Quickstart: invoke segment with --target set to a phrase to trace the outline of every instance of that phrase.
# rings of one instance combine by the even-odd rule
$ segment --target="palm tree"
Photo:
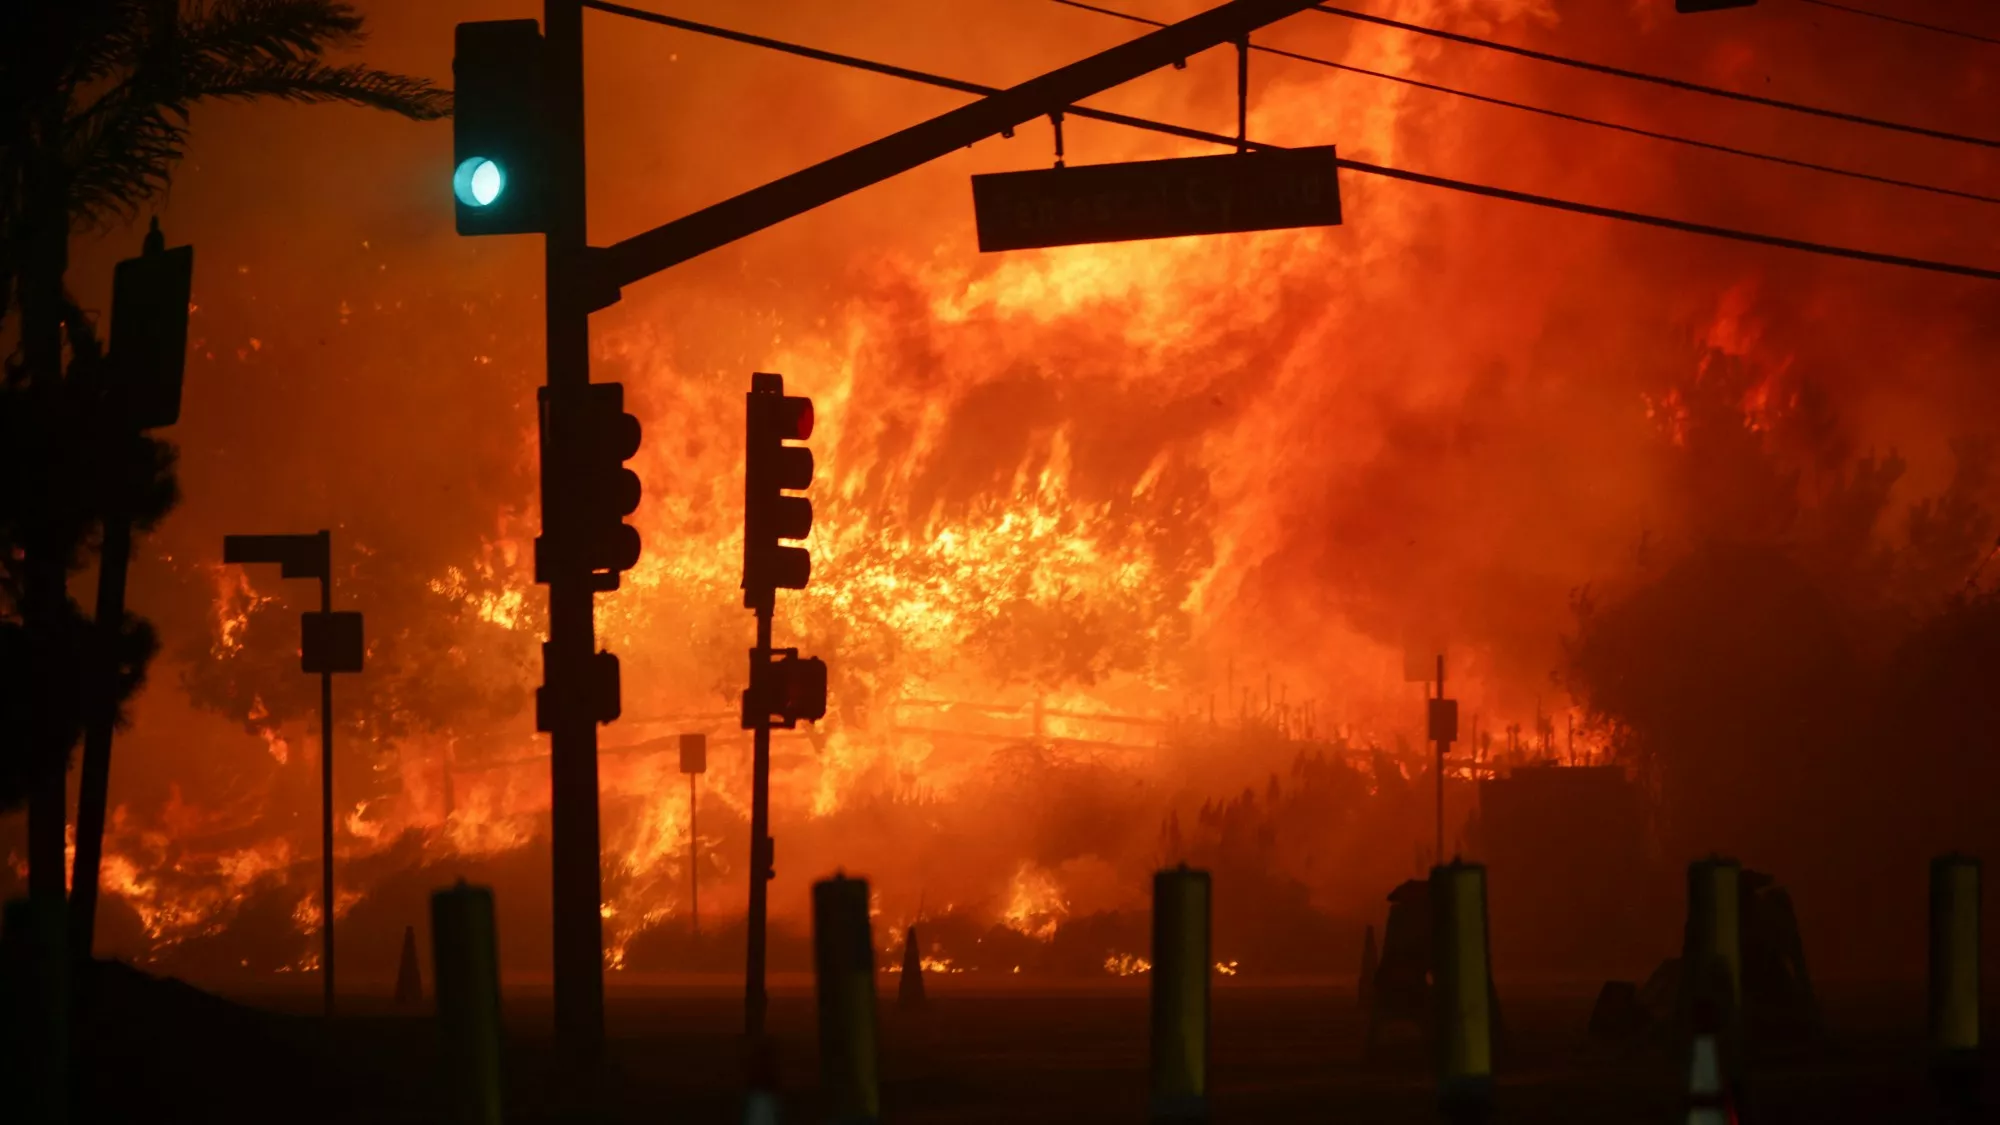
[[[92,709],[121,708],[141,681],[154,647],[150,629],[136,618],[102,634],[87,622],[67,592],[67,576],[85,560],[108,511],[124,511],[142,528],[162,517],[175,500],[171,448],[117,424],[117,388],[93,329],[64,285],[71,234],[134,217],[163,194],[187,145],[192,106],[207,99],[256,99],[348,103],[430,121],[450,114],[450,93],[422,79],[325,61],[329,52],[363,42],[363,17],[341,0],[8,0],[0,5],[0,326],[18,308],[14,350],[0,373],[0,811],[29,803],[30,896],[59,908],[64,892],[64,782],[69,756]],[[114,691],[94,690],[108,676]]]

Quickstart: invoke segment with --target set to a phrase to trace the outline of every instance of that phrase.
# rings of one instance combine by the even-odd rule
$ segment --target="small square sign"
[[[302,666],[305,673],[359,673],[363,666],[363,624],[361,612],[310,612],[302,615]]]
[[[700,774],[706,771],[706,735],[702,733],[692,733],[680,735],[680,770],[685,774]]]
[[[1428,700],[1428,736],[1430,741],[1448,743],[1456,742],[1458,735],[1458,701],[1454,699],[1434,699]]]

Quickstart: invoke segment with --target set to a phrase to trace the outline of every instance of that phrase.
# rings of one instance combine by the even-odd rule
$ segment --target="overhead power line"
[[[1634,80],[1690,92],[1866,126],[1989,148],[2000,148],[2000,140],[1923,127],[1742,92],[1568,57],[1319,3],[1313,10],[1326,14],[1379,25],[1582,70]]]
[[[1870,10],[1824,0],[1802,0],[1802,2],[1861,16],[1903,25],[1937,33],[1992,44],[2000,44],[2000,39],[1953,28],[1941,26]]]
[[[1896,187],[1988,203],[2000,203],[2000,197],[1885,176],[1710,142],[1560,111],[1347,64],[1320,57],[1252,43],[1252,51],[1424,89],[1474,101],[1642,137],[1797,168]],[[1164,22],[1078,0],[1052,0],[1058,4],[1149,26],[1164,27]]]
[[[1540,207],[1741,242],[1791,249],[1820,255],[1982,279],[2000,281],[2000,270],[1883,253],[1693,222],[1502,188],[1340,157],[1338,165],[1347,170]],[[989,95],[1001,92],[1000,88],[760,36],[600,0],[580,0],[585,7],[707,36],[970,94]],[[1229,147],[1238,146],[1235,137],[1123,114],[1072,106],[1063,111],[1065,116],[1081,117]],[[1250,140],[1246,147],[1259,150],[1282,150],[1285,146]]]

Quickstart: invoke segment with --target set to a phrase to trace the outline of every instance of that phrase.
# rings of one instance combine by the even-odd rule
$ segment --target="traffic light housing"
[[[619,588],[619,573],[636,565],[643,549],[639,532],[623,520],[637,509],[642,493],[640,477],[624,463],[637,453],[642,441],[642,426],[636,417],[624,411],[622,383],[599,383],[588,386],[581,426],[574,435],[581,486],[577,495],[577,544],[581,560],[591,572],[595,591],[608,592]]]
[[[547,165],[544,43],[535,20],[523,19],[459,23],[455,36],[452,186],[458,233],[462,236],[546,232]]]
[[[764,614],[772,611],[775,589],[803,589],[810,582],[811,560],[805,548],[785,545],[780,540],[802,540],[810,533],[813,517],[811,500],[785,492],[806,490],[813,478],[814,460],[810,448],[786,443],[809,440],[815,423],[811,399],[783,394],[783,376],[758,372],[746,397],[745,533],[743,579],[744,605]]]
[[[152,222],[139,257],[122,261],[115,267],[109,355],[125,396],[130,423],[141,429],[173,425],[180,414],[187,344],[193,260],[192,246],[167,249],[156,217]]]
[[[743,694],[742,726],[753,730],[761,722],[768,722],[771,726],[792,729],[801,721],[816,722],[825,716],[827,695],[827,669],[823,661],[815,657],[799,657],[797,648],[771,650],[766,659],[756,650],[752,650],[751,684]]]
[[[622,383],[595,383],[576,391],[556,392],[544,386],[539,393],[544,461],[544,489],[559,498],[548,518],[561,526],[535,539],[535,582],[548,584],[565,564],[588,571],[593,592],[613,592],[620,587],[619,573],[636,565],[642,551],[641,535],[623,519],[635,511],[641,498],[641,479],[623,463],[637,453],[643,437],[639,420],[624,411]]]

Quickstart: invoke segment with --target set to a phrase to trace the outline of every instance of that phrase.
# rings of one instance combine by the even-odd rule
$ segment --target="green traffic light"
[[[460,202],[470,207],[484,208],[494,203],[505,192],[506,176],[500,165],[488,158],[475,156],[462,162],[455,172],[453,184],[455,194]]]

